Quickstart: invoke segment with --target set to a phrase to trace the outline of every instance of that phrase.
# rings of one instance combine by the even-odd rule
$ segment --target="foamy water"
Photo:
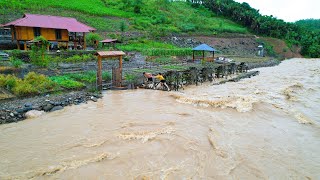
[[[258,76],[235,83],[228,83],[217,86],[206,84],[197,87],[191,86],[182,92],[168,92],[145,90],[106,92],[104,98],[95,103],[91,103],[66,108],[61,111],[51,113],[14,124],[0,125],[0,179],[318,179],[320,175],[320,142],[319,119],[320,83],[320,60],[293,59],[281,63],[278,67],[261,68]]]

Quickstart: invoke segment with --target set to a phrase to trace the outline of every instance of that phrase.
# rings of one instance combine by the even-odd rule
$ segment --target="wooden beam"
[[[120,55],[119,58],[119,68],[122,69],[122,55]]]
[[[122,55],[120,55],[119,58],[119,66],[120,72],[120,76],[119,83],[121,87],[122,85]]]
[[[102,57],[100,56],[98,56],[98,62],[97,77],[97,89],[101,91],[102,89]]]
[[[27,45],[25,40],[24,42],[24,49],[26,52],[27,49]]]
[[[15,38],[14,34],[15,34],[14,30],[15,32],[15,28],[13,26],[9,27],[11,28],[11,34],[12,38],[11,36],[12,43]]]
[[[214,62],[214,57],[215,53],[213,50],[213,60]]]
[[[20,45],[18,40],[16,40],[17,48],[19,51],[20,49]]]
[[[203,52],[203,62],[204,60],[204,50]]]
[[[194,51],[193,52],[193,62],[195,60]]]
[[[87,47],[86,42],[85,34],[87,33],[83,32],[84,45],[83,48],[85,51]]]

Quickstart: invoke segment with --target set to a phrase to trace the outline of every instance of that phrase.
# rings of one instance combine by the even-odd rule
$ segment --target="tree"
[[[47,67],[49,63],[49,61],[47,57],[46,53],[45,53],[49,45],[50,44],[48,40],[47,40],[42,36],[38,36],[34,40],[33,39],[34,43],[31,47],[30,56],[31,62],[36,65],[44,67]]]
[[[86,40],[89,46],[95,46],[97,49],[98,42],[102,39],[100,35],[96,33],[90,33],[86,36]]]

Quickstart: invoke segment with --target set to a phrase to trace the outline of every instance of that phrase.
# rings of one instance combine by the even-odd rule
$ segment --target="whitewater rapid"
[[[148,90],[118,91],[107,91],[102,99],[97,102],[68,107],[61,111],[54,112],[13,124],[0,125],[0,179],[318,179],[320,175],[320,140],[320,112],[319,108],[320,98],[320,59],[291,59],[282,62],[279,66],[255,69],[260,71],[260,75],[237,82],[231,82],[221,85],[204,84],[200,86],[190,86],[179,92],[167,92]]]

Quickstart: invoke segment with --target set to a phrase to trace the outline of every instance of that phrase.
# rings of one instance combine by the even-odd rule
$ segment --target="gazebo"
[[[206,44],[202,44],[192,49],[193,51],[193,62],[195,59],[195,54],[194,56],[195,51],[202,51],[202,59],[205,60],[204,52],[206,51],[211,52],[212,52],[212,56],[213,54],[212,58],[210,57],[206,58],[207,61],[213,61],[214,59],[214,53],[216,50],[208,45]]]
[[[98,56],[98,60],[97,79],[97,86],[98,90],[102,90],[102,59],[105,58],[111,58],[118,57],[119,59],[119,67],[113,69],[112,76],[113,85],[117,87],[121,87],[122,81],[122,57],[126,54],[122,51],[98,51],[98,52],[94,54]]]

